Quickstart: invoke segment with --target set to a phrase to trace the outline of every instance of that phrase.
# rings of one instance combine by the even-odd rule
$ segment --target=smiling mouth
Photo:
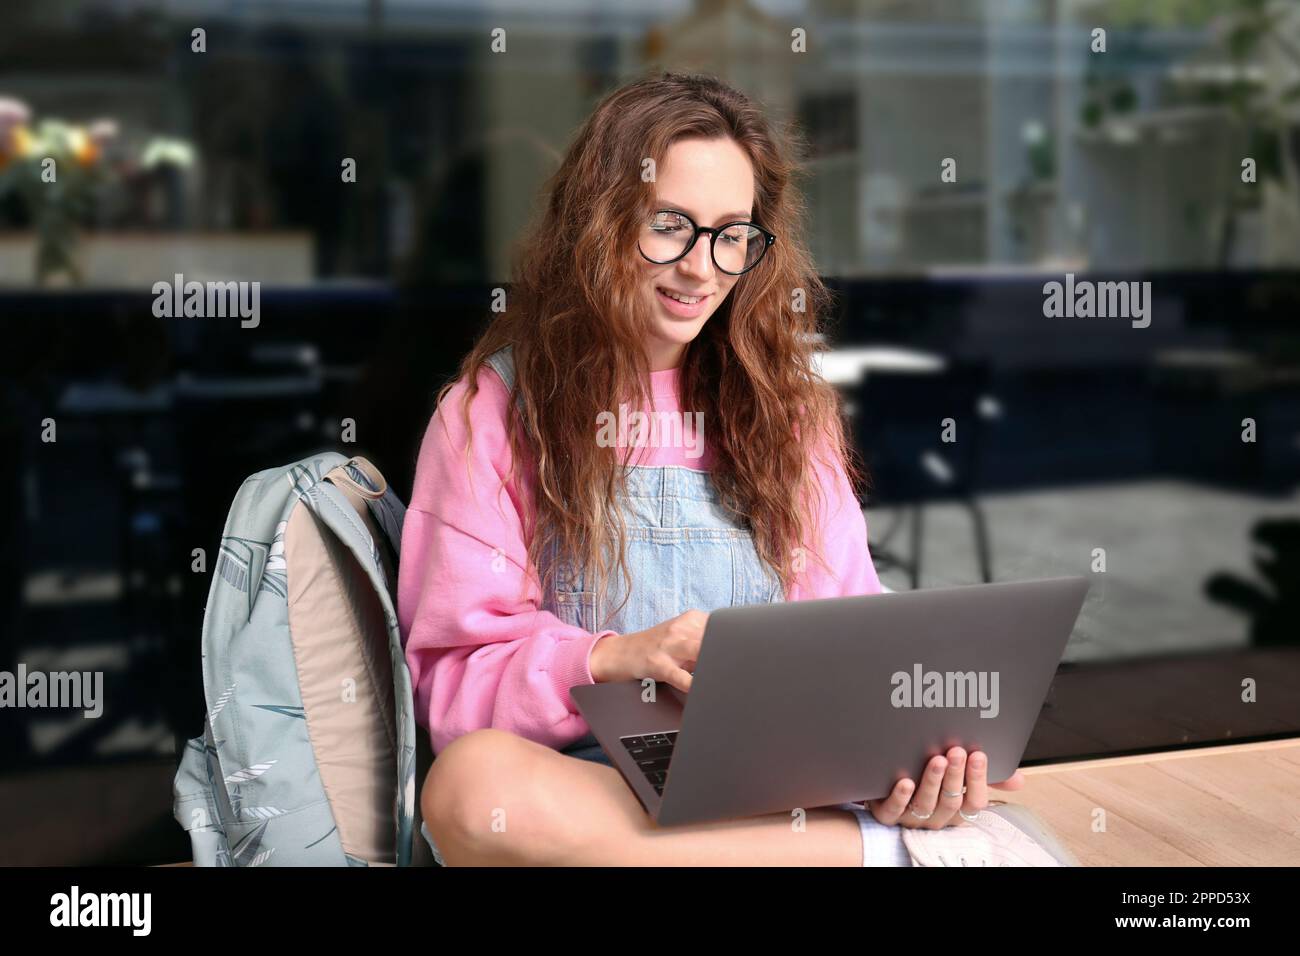
[[[708,294],[702,295],[694,295],[688,296],[663,287],[657,287],[657,291],[685,305],[694,305],[708,298]]]

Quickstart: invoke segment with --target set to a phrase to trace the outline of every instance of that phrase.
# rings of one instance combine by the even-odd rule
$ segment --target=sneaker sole
[[[1025,806],[1011,803],[1004,803],[986,806],[985,812],[995,813],[1027,834],[1064,867],[1082,867],[1076,857],[1061,843],[1057,837],[1035,813]]]

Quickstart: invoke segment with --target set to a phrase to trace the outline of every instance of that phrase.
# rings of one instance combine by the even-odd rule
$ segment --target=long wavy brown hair
[[[714,77],[665,72],[640,79],[607,94],[586,121],[545,186],[547,201],[514,249],[508,307],[496,315],[458,370],[468,385],[462,408],[466,430],[479,372],[490,354],[511,345],[516,372],[508,431],[515,468],[524,463],[535,491],[523,517],[529,560],[536,569],[552,543],[580,569],[594,569],[601,608],[610,570],[617,565],[629,595],[633,592],[625,557],[624,524],[616,504],[627,459],[596,441],[598,416],[632,400],[649,409],[649,363],[644,347],[651,324],[651,304],[643,293],[636,237],[656,208],[653,182],[642,181],[644,159],[661,165],[671,143],[685,138],[731,138],[746,152],[755,173],[754,220],[779,237],[758,266],[742,276],[686,350],[679,372],[681,410],[700,411],[715,465],[710,473],[722,506],[749,532],[762,561],[778,576],[785,595],[809,555],[827,566],[818,549],[801,543],[819,541],[821,529],[809,525],[823,493],[814,479],[813,455],[830,466],[836,457],[856,489],[864,479],[860,460],[845,435],[838,395],[811,366],[833,301],[803,242],[805,203],[793,181],[807,142],[793,125],[776,134],[755,102]],[[547,594],[555,568],[552,564],[540,585]]]

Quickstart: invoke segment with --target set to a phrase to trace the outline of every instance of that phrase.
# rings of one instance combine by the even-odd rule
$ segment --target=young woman
[[[880,590],[851,476],[857,475],[834,391],[812,371],[811,356],[829,297],[802,242],[792,149],[748,98],[710,77],[664,74],[631,83],[605,98],[582,128],[548,186],[549,201],[518,251],[511,295],[440,399],[422,444],[399,564],[399,611],[419,716],[437,753],[420,800],[430,841],[450,864],[910,864],[899,829],[959,826],[989,802],[984,755],[955,748],[931,761],[920,784],[902,779],[887,799],[810,810],[800,831],[787,814],[659,830],[605,758],[568,694],[572,685],[650,677],[687,692],[709,611],[730,605],[874,593]],[[1021,786],[1019,771],[1003,788]]]

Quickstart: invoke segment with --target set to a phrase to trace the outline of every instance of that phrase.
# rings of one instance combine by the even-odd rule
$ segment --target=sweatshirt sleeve
[[[882,589],[868,546],[867,524],[861,506],[848,478],[843,462],[839,456],[829,454],[824,444],[812,463],[821,492],[820,501],[814,499],[812,510],[817,516],[820,537],[812,545],[806,558],[804,572],[796,578],[791,595],[793,601],[880,593]],[[817,550],[829,567],[829,572],[811,552]],[[828,466],[821,458],[831,458]]]
[[[529,565],[521,515],[525,506],[519,473],[503,488],[512,460],[505,426],[509,395],[504,382],[486,366],[479,373],[479,390],[469,405],[472,439],[467,468],[462,400],[468,386],[462,379],[446,395],[431,419],[420,449],[411,501],[404,524],[399,564],[398,613],[418,719],[429,731],[435,753],[462,734],[481,728],[501,728],[558,750],[589,732],[568,692],[573,685],[594,683],[589,667],[590,651],[598,639],[615,631],[589,633],[542,609],[536,569]]]

